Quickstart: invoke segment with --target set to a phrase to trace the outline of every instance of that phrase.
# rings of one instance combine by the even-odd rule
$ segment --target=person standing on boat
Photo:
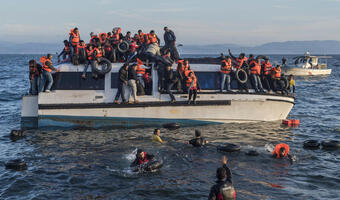
[[[165,83],[167,89],[167,93],[168,93],[171,99],[170,103],[175,103],[176,101],[175,97],[174,96],[171,91],[171,90],[176,83],[177,85],[178,79],[171,68],[171,67],[169,64],[166,68],[164,75]]]
[[[63,61],[66,61],[66,57],[68,57],[69,60],[70,56],[70,45],[68,41],[66,40],[64,40],[64,47],[61,53],[57,56],[58,60],[58,63],[60,63],[60,57],[64,58],[63,59]]]
[[[228,52],[231,58],[234,62],[233,63],[233,68],[236,76],[237,71],[243,68],[244,65],[248,66],[247,65],[248,58],[246,57],[244,53],[240,53],[239,56],[240,57],[235,58],[237,57],[233,56],[229,48],[228,51]],[[245,83],[241,83],[238,79],[238,85],[239,91],[246,90],[247,93],[249,93],[249,91],[248,87],[247,82]]]
[[[229,56],[225,57],[223,54],[221,57],[222,61],[221,62],[221,71],[220,69],[221,75],[221,88],[220,92],[222,93],[225,86],[226,84],[226,90],[227,92],[231,92],[231,79],[230,75],[232,66],[231,64],[231,60]]]
[[[288,82],[289,80],[289,85],[288,89],[292,96],[294,97],[295,95],[295,82],[294,77],[291,73],[291,75],[289,75]]]
[[[232,183],[229,181],[228,180],[227,174],[225,169],[222,167],[221,167],[217,169],[216,174],[216,178],[219,180],[217,180],[215,185],[211,187],[210,193],[208,199],[211,200],[235,200],[236,196],[236,193]]]
[[[78,43],[79,45],[80,40],[80,36],[79,31],[77,27],[73,28],[75,29],[71,29],[70,33],[69,42],[71,45],[71,59],[73,59],[73,57],[75,54],[77,47]]]
[[[251,70],[251,80],[252,80],[255,91],[257,93],[261,92],[264,93],[264,92],[261,81],[260,77],[261,69],[260,59],[259,57],[256,59],[252,59],[249,64],[249,66]]]
[[[161,144],[165,143],[160,137],[160,129],[156,128],[158,129],[154,129],[153,135],[151,136],[151,140],[152,142],[161,143]]]
[[[165,44],[163,48],[162,47],[162,52],[164,52],[168,50],[171,52],[171,58],[174,60],[178,60],[179,56],[176,46],[176,37],[173,31],[169,29],[167,28],[169,27],[164,27],[164,32],[165,30],[164,36],[164,40]]]
[[[195,138],[190,140],[191,141],[187,141],[186,144],[190,144],[195,147],[201,147],[208,143],[209,142],[202,137],[201,136],[201,131],[197,130],[195,130]]]
[[[120,104],[119,101],[119,97],[123,98],[122,99],[122,103],[127,103],[125,96],[125,92],[127,87],[128,87],[128,68],[130,67],[126,63],[120,68],[118,76],[118,90],[115,97],[114,103],[116,104]]]
[[[39,84],[41,79],[42,67],[41,65],[36,62],[36,60],[30,60],[29,63],[29,73],[30,87],[29,94],[33,95],[37,95],[39,90]]]
[[[39,92],[43,92],[45,88],[45,92],[48,93],[49,93],[51,88],[53,84],[53,78],[51,72],[54,71],[58,72],[60,71],[55,68],[54,67],[52,61],[52,56],[51,54],[47,54],[47,56],[44,56],[40,58],[40,62],[42,63],[42,77],[41,79],[39,88]],[[46,89],[45,87],[46,81],[47,82]]]
[[[133,102],[129,100],[130,105],[131,104],[134,103],[139,103],[139,101],[137,99],[137,84],[136,86],[137,76],[136,70],[137,68],[137,64],[134,64],[128,68],[128,84],[130,91],[130,93],[129,98],[130,100],[130,97],[132,95],[134,102]]]
[[[199,90],[199,85],[197,81],[197,79],[193,72],[190,72],[186,80],[186,85],[188,89],[188,93],[189,95],[187,104],[191,104],[191,99],[193,96],[193,104],[196,104],[197,90]]]
[[[271,77],[272,65],[267,57],[265,59],[264,57],[264,61],[261,63],[262,67],[261,69],[262,78],[265,88],[267,89],[269,93],[272,93],[271,84],[270,86],[271,81]]]

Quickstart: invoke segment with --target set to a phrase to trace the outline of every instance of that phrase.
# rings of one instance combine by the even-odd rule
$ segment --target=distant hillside
[[[273,42],[260,45],[254,47],[250,47],[242,46],[234,44],[222,44],[200,45],[184,45],[179,48],[180,53],[187,54],[213,54],[226,53],[229,47],[235,55],[236,54],[241,52],[259,54],[301,54],[308,50],[313,54],[340,54],[340,41],[330,40],[326,40],[322,41],[297,41],[277,42]],[[60,52],[63,47],[63,43],[27,43],[19,44],[7,42],[0,42],[0,54],[32,54],[51,53]]]

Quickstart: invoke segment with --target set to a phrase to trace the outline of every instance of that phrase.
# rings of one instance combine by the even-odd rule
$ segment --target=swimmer
[[[208,143],[208,141],[207,141],[203,138],[201,136],[201,132],[199,130],[195,130],[195,139],[193,139],[189,141],[186,142],[186,144],[190,144],[194,146],[195,147],[200,147]]]
[[[232,183],[228,181],[228,179],[226,171],[223,167],[221,167],[217,169],[216,174],[217,180],[215,185],[211,187],[211,188],[208,200],[219,200],[221,199],[226,200],[234,200],[236,197],[236,193]]]
[[[289,147],[288,145],[284,143],[279,143],[281,144],[277,144],[273,152],[272,151],[272,156],[275,158],[288,158],[291,162],[296,160],[295,159],[293,155],[292,157],[289,153]]]
[[[151,137],[151,141],[158,143],[164,144],[166,142],[164,141],[160,138],[160,129],[156,128],[158,129],[154,129],[154,132],[152,136]]]
[[[150,154],[148,154],[141,149],[138,149],[137,151],[136,158],[130,166],[131,167],[142,165],[147,163],[151,160],[154,159],[154,155]]]

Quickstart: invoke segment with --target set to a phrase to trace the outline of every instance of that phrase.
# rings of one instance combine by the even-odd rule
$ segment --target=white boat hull
[[[295,76],[315,76],[330,75],[332,70],[333,69],[315,69],[297,68],[286,68],[284,71],[285,75],[291,75],[291,74]]]

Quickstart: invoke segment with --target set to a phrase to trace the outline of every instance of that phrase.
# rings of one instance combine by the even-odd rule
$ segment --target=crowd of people
[[[140,30],[132,36],[130,30],[123,35],[120,28],[113,28],[112,32],[95,34],[91,31],[89,43],[85,43],[80,37],[79,29],[76,27],[69,32],[69,40],[64,40],[64,47],[62,51],[58,56],[58,63],[65,62],[70,62],[76,65],[84,63],[85,67],[81,76],[84,80],[86,78],[88,67],[92,67],[92,77],[97,79],[99,74],[95,70],[101,60],[106,59],[110,62],[122,62],[125,64],[119,69],[118,82],[118,91],[114,100],[115,104],[126,103],[138,103],[138,95],[151,94],[152,90],[151,67],[148,63],[153,62],[158,74],[158,88],[161,93],[168,93],[171,99],[170,103],[177,102],[172,92],[175,87],[178,93],[188,92],[188,104],[196,104],[197,93],[200,89],[199,82],[195,73],[190,67],[189,60],[180,58],[176,47],[176,37],[173,31],[164,26],[164,46],[160,48],[160,40],[153,30],[148,33],[144,33]],[[231,81],[234,79],[238,81],[238,87],[239,91],[249,91],[247,82],[243,82],[236,78],[237,72],[241,69],[247,72],[256,93],[271,93],[275,92],[284,94],[288,94],[287,88],[282,80],[282,71],[280,65],[273,67],[268,58],[264,56],[259,56],[255,58],[251,53],[248,59],[243,52],[237,57],[233,56],[230,50],[228,50],[229,55],[224,57],[223,53],[220,58],[221,62],[221,81],[220,92],[226,91],[232,93],[231,86]],[[31,86],[30,93],[35,96],[40,92],[50,92],[53,82],[52,71],[59,71],[53,67],[52,58],[52,54],[40,58],[41,65],[34,60],[29,61]],[[178,63],[175,71],[171,68],[174,63]],[[126,97],[128,91],[133,100],[129,101],[130,97]],[[295,91],[295,85],[288,84],[293,88],[293,95]],[[285,57],[281,62],[286,62]],[[291,75],[290,79],[294,79]],[[122,101],[118,101],[121,97]]]
[[[221,162],[222,166],[216,169],[216,184],[211,187],[208,199],[211,200],[234,200],[236,197],[236,193],[235,189],[233,185],[233,179],[231,170],[228,165],[228,159],[226,156],[222,156]],[[294,157],[289,152],[289,145],[284,143],[279,143],[274,148],[271,153],[272,157],[276,159],[282,159],[286,158],[290,160],[290,162],[294,162]],[[130,166],[133,167],[145,165],[156,157],[139,148],[137,151],[135,160],[131,164]],[[186,144],[190,144],[194,147],[202,147],[209,143],[207,140],[201,136],[201,131],[195,129],[195,138],[185,142]],[[151,141],[157,143],[161,144],[165,144],[166,142],[160,138],[160,129],[156,128],[153,133],[151,137]]]

